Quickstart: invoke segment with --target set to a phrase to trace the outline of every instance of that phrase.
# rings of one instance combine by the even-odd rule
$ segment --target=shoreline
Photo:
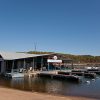
[[[17,89],[12,89],[8,88],[0,87],[0,100],[98,100],[98,99],[83,97],[73,96],[69,96],[55,95],[45,93],[31,92],[16,90]]]

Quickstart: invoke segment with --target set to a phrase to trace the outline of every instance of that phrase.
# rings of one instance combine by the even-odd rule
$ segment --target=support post
[[[34,57],[33,59],[33,72],[34,70]]]
[[[43,68],[43,56],[41,59],[41,72]]]
[[[56,62],[54,65],[56,71]]]
[[[61,70],[61,62],[60,64],[60,72]]]
[[[26,66],[25,58],[24,61],[24,70]]]
[[[5,71],[5,67],[4,63],[6,62],[2,61],[1,62],[1,72],[0,73],[4,73]]]
[[[13,73],[14,65],[14,59],[12,62],[12,68],[11,73]]]
[[[35,67],[34,65],[36,71],[37,69],[37,57],[35,57],[35,63],[34,61],[35,65]]]
[[[48,63],[48,72],[49,70],[49,61]]]
[[[21,67],[20,61],[18,61],[17,64],[18,69],[22,68]]]

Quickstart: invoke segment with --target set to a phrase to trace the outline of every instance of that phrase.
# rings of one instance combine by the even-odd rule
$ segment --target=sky
[[[100,0],[0,0],[0,51],[31,51],[35,50],[35,44],[36,46],[36,50],[39,51],[44,51],[57,52],[70,54],[83,55],[100,55]]]

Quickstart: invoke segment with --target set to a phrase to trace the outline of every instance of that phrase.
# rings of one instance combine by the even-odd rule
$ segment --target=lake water
[[[100,76],[94,80],[92,79],[83,79],[83,82],[81,83],[76,83],[65,81],[51,79],[45,78],[41,78],[37,77],[33,78],[20,78],[10,79],[4,78],[0,78],[0,86],[1,86],[9,88],[13,88],[26,91],[39,92],[46,93],[55,94],[68,96],[66,95],[77,96],[91,97],[96,98],[100,100]],[[85,81],[89,81],[88,83]]]

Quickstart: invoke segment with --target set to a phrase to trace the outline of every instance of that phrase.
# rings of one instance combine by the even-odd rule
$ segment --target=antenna
[[[36,54],[37,49],[37,45],[38,44],[34,43],[34,50]]]

